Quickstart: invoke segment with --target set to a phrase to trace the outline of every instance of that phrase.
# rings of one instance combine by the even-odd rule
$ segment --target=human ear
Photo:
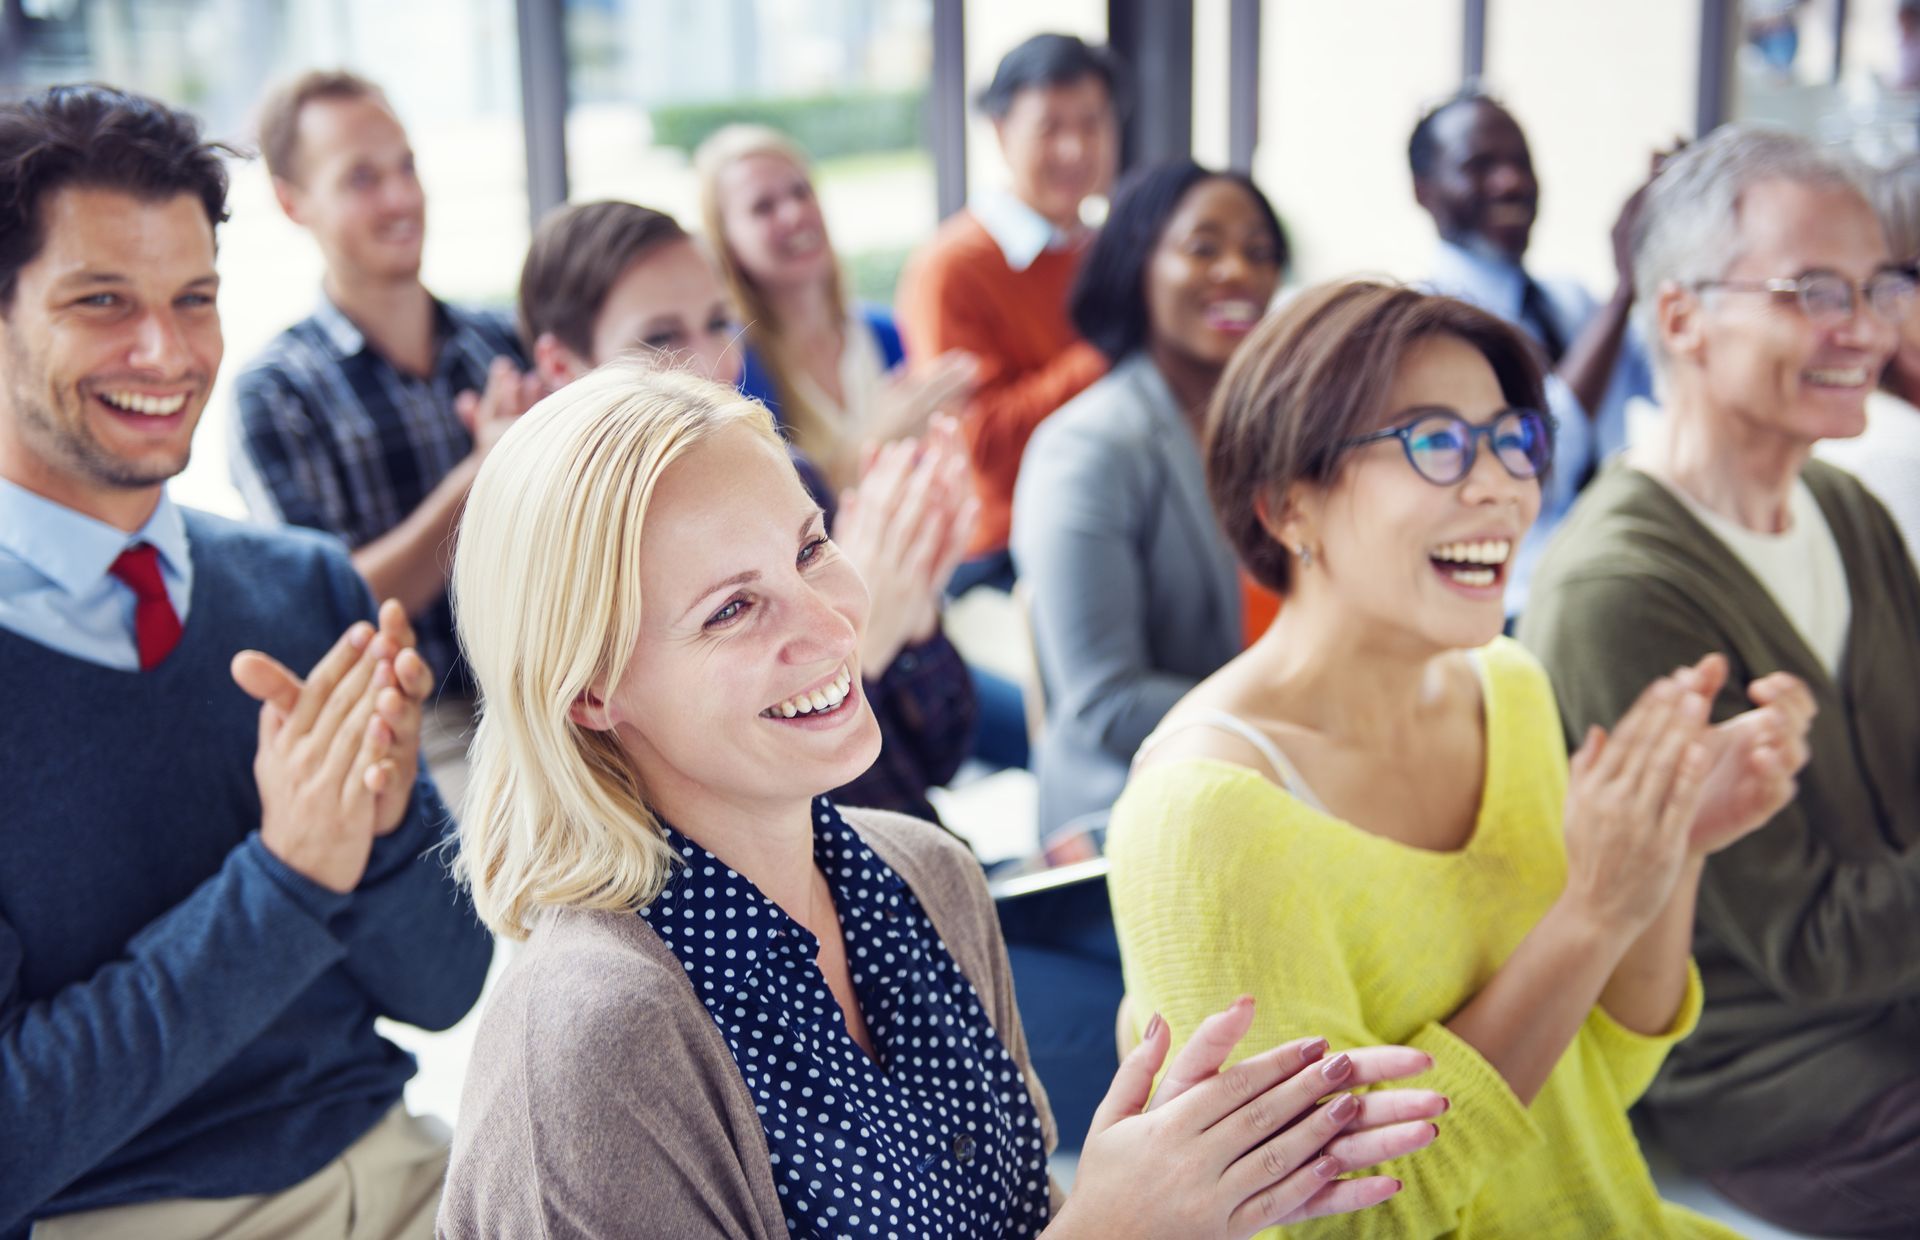
[[[1275,497],[1264,493],[1255,499],[1255,515],[1269,536],[1296,557],[1301,556],[1303,551],[1317,546],[1319,505],[1316,496],[1304,483],[1296,483],[1275,501]]]
[[[272,177],[272,188],[276,202],[288,219],[300,226],[306,227],[300,208],[301,190],[292,182],[282,177]]]
[[[569,718],[577,725],[588,730],[604,732],[613,730],[618,721],[613,710],[605,700],[591,690],[582,690],[568,707]]]
[[[556,391],[578,378],[592,368],[571,349],[550,332],[540,333],[533,346],[534,369],[549,392]]]
[[[1669,280],[1662,283],[1655,299],[1656,323],[1662,345],[1669,356],[1694,358],[1704,349],[1705,339],[1704,310],[1698,292]]]

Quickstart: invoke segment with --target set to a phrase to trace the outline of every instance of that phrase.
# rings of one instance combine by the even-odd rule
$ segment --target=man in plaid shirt
[[[275,91],[261,110],[260,143],[281,208],[319,242],[327,266],[315,314],[283,332],[237,379],[239,450],[234,453],[236,479],[255,517],[324,530],[342,538],[377,598],[399,598],[413,618],[420,649],[443,686],[424,723],[423,753],[444,796],[457,813],[465,784],[465,741],[472,717],[472,682],[459,656],[446,589],[455,527],[473,476],[492,443],[541,392],[535,379],[520,372],[525,359],[508,315],[457,308],[435,299],[420,280],[425,202],[405,132],[378,86],[347,72],[312,72]]]

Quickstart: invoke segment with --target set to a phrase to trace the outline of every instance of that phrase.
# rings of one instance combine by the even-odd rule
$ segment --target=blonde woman
[[[732,124],[703,142],[695,157],[702,195],[703,225],[744,323],[748,345],[739,386],[771,409],[798,449],[818,466],[836,491],[855,482],[866,445],[919,436],[934,412],[958,412],[972,388],[976,361],[965,352],[953,351],[908,375],[900,333],[886,308],[849,303],[804,152],[783,134],[763,126]]]
[[[764,409],[709,381],[614,363],[549,396],[508,433],[474,484],[453,571],[458,626],[483,694],[458,865],[487,924],[524,945],[503,978],[478,1030],[439,1225],[440,1235],[754,1237],[835,1235],[1247,1237],[1270,1223],[1362,1208],[1392,1196],[1397,1180],[1338,1175],[1425,1146],[1446,1100],[1425,1090],[1345,1091],[1426,1069],[1426,1054],[1384,1046],[1326,1059],[1324,1039],[1295,1040],[1217,1072],[1254,1017],[1250,999],[1202,1021],[1147,1105],[1171,1035],[1157,1019],[1122,1066],[1083,1150],[1074,1200],[1063,1206],[1046,1173],[1054,1126],[1029,1067],[1003,946],[979,869],[962,847],[928,823],[878,811],[839,810],[821,795],[871,763],[879,738],[857,666],[866,589],[829,540]]]

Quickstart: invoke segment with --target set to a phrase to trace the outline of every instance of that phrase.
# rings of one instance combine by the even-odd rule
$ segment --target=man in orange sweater
[[[982,508],[968,556],[949,589],[957,594],[973,583],[1010,587],[1014,575],[1007,548],[1012,494],[1024,448],[1038,423],[1105,372],[1105,359],[1077,335],[1066,315],[1067,296],[1090,233],[1079,213],[1086,198],[1108,192],[1117,166],[1119,113],[1127,102],[1123,67],[1111,52],[1066,35],[1041,33],[1008,52],[976,104],[991,120],[1011,175],[1009,188],[979,197],[947,220],[931,242],[913,257],[902,277],[898,308],[910,355],[930,359],[954,349],[969,351],[979,360],[978,386],[962,418]]]

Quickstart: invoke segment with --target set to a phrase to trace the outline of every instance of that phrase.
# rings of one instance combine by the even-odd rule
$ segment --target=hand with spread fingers
[[[1248,1237],[1266,1228],[1375,1206],[1400,1191],[1400,1181],[1380,1175],[1340,1180],[1342,1174],[1415,1152],[1434,1141],[1447,1099],[1429,1090],[1397,1089],[1358,1094],[1352,1090],[1425,1072],[1433,1064],[1427,1053],[1403,1047],[1371,1047],[1328,1057],[1325,1039],[1296,1040],[1221,1069],[1253,1022],[1254,1001],[1246,997],[1204,1021],[1171,1064],[1156,1093],[1152,1081],[1166,1057],[1172,1033],[1157,1015],[1150,1022],[1140,1044],[1126,1057],[1094,1119],[1081,1156],[1073,1196],[1045,1235],[1057,1240],[1079,1237]]]
[[[933,416],[958,412],[975,388],[980,360],[972,353],[956,349],[945,352],[920,367],[899,367],[886,380],[875,417],[875,440],[916,437],[924,432]]]
[[[1746,694],[1756,707],[1709,729],[1705,741],[1709,762],[1701,806],[1693,824],[1691,850],[1700,857],[1717,852],[1764,825],[1792,801],[1797,792],[1797,777],[1810,758],[1808,732],[1818,708],[1806,683],[1783,671],[1750,682]],[[1691,670],[1701,692],[1717,695],[1727,676],[1727,661],[1716,653]]]
[[[394,730],[377,712],[375,678],[383,667],[390,676],[394,646],[389,638],[364,621],[351,626],[302,683],[272,658],[254,650],[236,655],[231,672],[242,689],[261,701],[254,772],[262,803],[261,836],[263,844],[288,867],[332,891],[352,892],[364,873],[379,820],[381,796],[392,786]]]

